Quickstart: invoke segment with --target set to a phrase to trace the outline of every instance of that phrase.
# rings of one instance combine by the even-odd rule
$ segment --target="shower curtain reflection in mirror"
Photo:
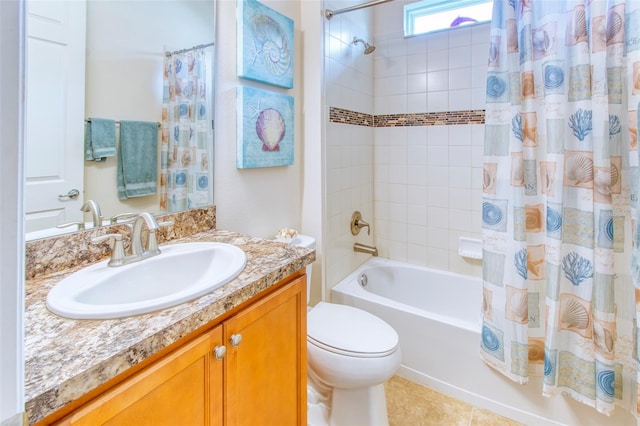
[[[160,207],[162,212],[173,212],[207,206],[213,204],[212,189],[208,174],[211,168],[213,136],[211,110],[211,55],[204,49],[200,48],[166,56],[164,64],[164,80],[162,122],[161,163],[161,186]]]

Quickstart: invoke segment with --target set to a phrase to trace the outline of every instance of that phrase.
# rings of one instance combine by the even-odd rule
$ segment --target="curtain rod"
[[[85,119],[85,123],[88,123],[92,121],[91,119]],[[115,120],[115,124],[118,125],[120,124],[120,121],[119,120]],[[161,127],[162,123],[158,122],[157,121],[157,126],[160,127]]]
[[[171,52],[165,52],[165,56],[169,57],[170,56],[177,54],[183,53],[194,50],[205,48],[210,46],[214,46],[215,44],[214,42],[210,42],[212,43],[203,44],[191,47],[191,48],[182,49]]]
[[[336,15],[356,10],[371,7],[380,4],[392,1],[394,0],[375,0],[367,3],[364,3],[341,9],[335,10],[326,9],[324,13],[325,17],[330,20],[334,15]]]

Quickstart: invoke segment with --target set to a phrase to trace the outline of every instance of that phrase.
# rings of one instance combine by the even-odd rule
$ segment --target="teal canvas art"
[[[294,100],[292,96],[246,87],[238,87],[237,92],[238,115],[237,124],[237,169],[282,166],[293,164],[293,112]]]
[[[293,20],[254,0],[238,0],[238,36],[237,70],[238,76],[244,78],[286,88],[293,88],[293,70],[294,66],[293,43]]]

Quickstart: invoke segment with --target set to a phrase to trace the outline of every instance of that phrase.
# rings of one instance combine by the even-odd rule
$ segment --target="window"
[[[404,28],[405,36],[412,36],[462,26],[480,23],[489,22],[492,16],[492,0],[424,0],[414,3],[408,4],[404,6]]]

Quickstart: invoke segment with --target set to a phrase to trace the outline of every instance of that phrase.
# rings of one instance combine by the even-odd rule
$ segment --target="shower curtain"
[[[636,212],[638,169],[637,132],[640,91],[640,1],[634,0],[495,0],[493,14],[487,75],[482,217],[483,231],[483,321],[480,353],[483,361],[518,383],[527,383],[530,374],[542,376],[541,392],[547,397],[565,393],[607,415],[619,404],[637,414],[637,352],[636,294],[640,296],[637,268],[638,232]]]
[[[162,212],[174,212],[211,205],[212,201],[210,175],[210,166],[213,140],[211,124],[211,112],[209,86],[212,80],[208,65],[208,54],[203,48],[166,56],[164,64],[161,157],[160,208]]]

